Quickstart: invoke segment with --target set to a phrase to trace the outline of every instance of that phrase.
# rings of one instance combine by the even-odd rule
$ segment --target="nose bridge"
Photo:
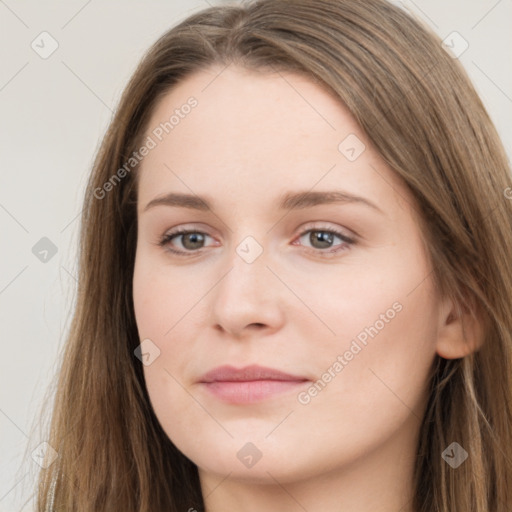
[[[266,266],[269,262],[268,253],[260,242],[253,236],[247,234],[230,252],[226,264],[228,270],[218,284],[213,303],[214,322],[222,326],[224,330],[234,333],[242,331],[244,327],[253,324],[261,324],[269,326],[275,326],[279,319],[278,283],[272,273]]]
[[[258,284],[264,283],[267,277],[265,274],[270,273],[266,266],[268,253],[263,246],[263,241],[260,243],[253,235],[247,235],[236,245],[230,253],[229,260],[230,271],[226,278],[227,279],[226,286],[229,288],[234,288],[236,295],[251,295],[258,292]],[[259,297],[252,297],[256,299]]]

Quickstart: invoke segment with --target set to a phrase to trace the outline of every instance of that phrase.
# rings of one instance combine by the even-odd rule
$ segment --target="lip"
[[[307,377],[294,375],[272,368],[256,365],[251,365],[238,369],[229,365],[224,365],[215,368],[202,376],[198,381],[205,383],[224,381],[238,382],[264,380],[287,381],[303,381],[308,380]]]
[[[233,404],[249,404],[269,399],[287,392],[296,391],[310,380],[303,376],[294,375],[272,368],[255,365],[251,365],[238,369],[232,366],[225,365],[213,369],[205,374],[199,379],[199,383],[212,395],[225,402]]]

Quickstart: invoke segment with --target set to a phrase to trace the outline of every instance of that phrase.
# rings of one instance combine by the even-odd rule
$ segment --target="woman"
[[[129,82],[97,157],[86,194],[83,214],[78,303],[62,366],[48,440],[60,456],[41,473],[38,510],[122,511],[332,510],[432,512],[506,512],[512,507],[512,261],[511,171],[496,131],[460,64],[446,53],[438,38],[399,9],[381,0],[260,0],[240,6],[213,7],[188,18],[159,39],[145,57]]]

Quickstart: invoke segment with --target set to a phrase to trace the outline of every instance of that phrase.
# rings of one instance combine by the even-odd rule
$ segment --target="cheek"
[[[152,263],[149,257],[136,259],[134,278],[134,306],[140,339],[151,338],[159,347],[162,355],[143,370],[153,409],[167,434],[194,462],[225,464],[225,472],[233,470],[224,452],[235,453],[247,436],[255,436],[265,453],[275,453],[275,460],[269,457],[269,463],[277,464],[295,452],[298,445],[303,446],[297,465],[325,467],[326,461],[355,459],[399,430],[412,414],[420,416],[427,374],[435,354],[436,305],[422,255],[396,247],[387,258],[376,258],[358,265],[347,263],[334,272],[333,268],[317,267],[314,274],[292,266],[282,266],[278,275],[304,300],[300,302],[293,293],[283,295],[283,301],[275,301],[283,321],[278,338],[283,341],[274,354],[276,361],[288,360],[302,365],[318,377],[317,384],[301,403],[296,396],[285,405],[294,412],[270,438],[265,436],[283,419],[281,410],[251,422],[245,417],[230,421],[225,411],[214,404],[207,404],[207,414],[186,388],[193,367],[205,368],[220,345],[204,344],[204,330],[212,328],[215,290],[208,296],[219,275],[216,269],[205,267],[202,272]],[[228,426],[235,439],[228,438],[216,419]],[[276,297],[280,287],[269,291],[269,300]],[[351,443],[339,443],[339,439],[350,439]]]
[[[192,303],[193,289],[184,285],[183,290],[175,278],[170,278],[171,272],[166,273],[163,269],[154,264],[149,264],[149,260],[139,257],[136,261],[133,280],[133,297],[136,322],[140,341],[146,344],[149,339],[151,344],[146,345],[151,355],[150,363],[143,365],[144,378],[151,404],[157,418],[169,437],[173,439],[188,431],[190,427],[182,424],[190,422],[190,418],[198,414],[194,408],[195,404],[182,386],[184,369],[193,357],[194,348],[188,343],[186,338],[178,335],[182,326],[180,320],[186,322],[185,316]]]
[[[178,270],[170,270],[147,257],[142,253],[136,257],[133,280],[133,297],[135,316],[140,338],[163,339],[167,337],[178,320],[184,316],[193,303],[196,293],[188,280],[183,278],[183,273]]]
[[[432,276],[428,276],[428,265],[418,246],[393,247],[381,258],[369,262],[360,268],[345,269],[323,288],[323,294],[313,288],[308,296],[311,301],[316,300],[316,310],[334,332],[322,336],[322,344],[315,344],[315,355],[320,383],[311,392],[313,396],[303,398],[323,418],[339,416],[341,410],[352,411],[351,421],[359,422],[362,429],[371,415],[377,421],[377,414],[381,413],[390,419],[397,414],[403,419],[413,408],[421,412],[429,369],[435,357],[437,318],[437,304],[432,285]],[[314,339],[315,333],[311,328],[304,336]],[[333,403],[339,403],[339,409],[328,407]]]
[[[197,357],[198,348],[193,341],[194,336],[189,327],[193,314],[192,307],[197,301],[197,291],[186,282],[180,283],[178,275],[174,278],[177,272],[168,272],[154,265],[136,265],[133,284],[134,306],[137,328],[141,342],[146,343],[151,357],[151,363],[143,366],[144,376],[150,399],[160,423],[167,428],[179,428],[176,421],[177,413],[182,414],[193,402],[181,386],[188,386],[185,377],[190,375],[190,369]]]
[[[377,266],[358,276],[352,276],[333,284],[337,288],[344,286],[343,295],[334,293],[323,298],[333,305],[328,321],[336,333],[336,337],[331,336],[317,354],[319,381],[302,397],[309,414],[315,415],[323,422],[335,422],[347,435],[364,437],[368,441],[393,432],[412,414],[419,418],[423,413],[429,371],[434,360],[437,322],[435,297],[433,293],[431,280],[423,277],[428,273],[423,266],[397,260],[394,264]],[[350,419],[350,427],[343,419]]]

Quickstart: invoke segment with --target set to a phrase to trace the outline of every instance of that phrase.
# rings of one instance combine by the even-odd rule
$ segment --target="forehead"
[[[231,65],[226,68],[215,66],[196,72],[182,80],[166,95],[162,98],[154,110],[147,130],[148,134],[161,123],[169,120],[174,112],[184,106],[192,96],[197,102],[196,106],[172,128],[172,138],[177,143],[190,136],[190,128],[196,130],[195,139],[198,145],[214,144],[219,150],[232,146],[231,141],[236,141],[238,145],[243,142],[245,148],[254,148],[256,143],[266,144],[260,149],[274,150],[290,142],[327,131],[335,132],[346,128],[347,123],[340,124],[340,116],[347,118],[351,116],[339,100],[323,86],[300,74],[284,72],[257,71]],[[274,139],[276,134],[280,135],[279,140]]]
[[[383,180],[382,173],[386,171],[388,180],[399,187],[396,177],[384,164],[344,105],[325,87],[297,73],[253,71],[231,65],[226,68],[217,66],[196,72],[180,82],[160,100],[152,114],[145,135],[153,139],[156,145],[142,161],[139,194],[140,201],[149,200],[152,196],[173,190],[211,195],[222,194],[239,201],[260,200],[274,190],[276,196],[289,189],[309,190],[317,186],[321,189],[345,188],[359,194],[376,197],[386,192],[392,195],[393,189]],[[345,140],[361,155],[355,159],[347,157]],[[189,107],[191,97],[196,105]]]

